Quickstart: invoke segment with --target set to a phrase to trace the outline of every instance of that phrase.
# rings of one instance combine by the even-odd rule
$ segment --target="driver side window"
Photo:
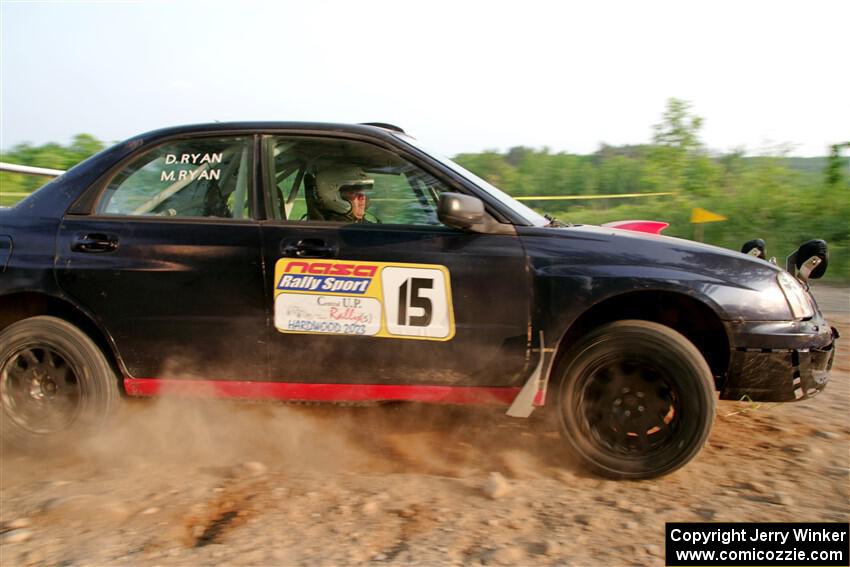
[[[449,189],[436,178],[392,152],[368,143],[350,140],[299,136],[269,136],[264,141],[267,185],[271,188],[270,200],[275,218],[298,221],[369,224],[374,223],[433,226],[442,225],[437,217],[437,204],[440,193]]]

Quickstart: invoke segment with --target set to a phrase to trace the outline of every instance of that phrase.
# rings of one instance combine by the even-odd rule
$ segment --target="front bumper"
[[[837,331],[819,318],[814,321],[786,322],[730,323],[727,328],[732,344],[729,369],[720,394],[720,399],[771,402],[799,401],[815,395],[824,389],[828,380],[835,353],[835,341],[839,336]]]

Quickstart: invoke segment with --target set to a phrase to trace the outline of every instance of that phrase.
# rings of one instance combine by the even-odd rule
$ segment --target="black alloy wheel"
[[[21,348],[10,356],[0,372],[0,397],[8,417],[20,427],[36,434],[48,434],[63,430],[73,421],[80,408],[81,387],[72,364],[61,353],[50,347],[29,345]]]
[[[61,443],[67,434],[96,424],[113,410],[120,398],[117,379],[104,355],[91,339],[76,327],[65,321],[54,317],[38,316],[13,323],[0,333],[0,418],[2,422],[2,440],[23,449],[39,449],[54,443]]]
[[[701,353],[684,336],[665,326],[647,321],[627,320],[604,325],[594,330],[568,354],[558,390],[558,407],[562,433],[568,444],[588,468],[603,476],[627,479],[649,478],[669,473],[687,463],[700,451],[708,436],[714,419],[715,399],[712,375]]]

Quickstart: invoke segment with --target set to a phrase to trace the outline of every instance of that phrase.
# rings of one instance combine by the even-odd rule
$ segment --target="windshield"
[[[393,132],[396,137],[424,152],[462,176],[509,208],[528,222],[531,226],[545,226],[549,224],[549,220],[532,209],[516,200],[506,193],[488,182],[449,159],[424,147],[415,139],[405,134]]]

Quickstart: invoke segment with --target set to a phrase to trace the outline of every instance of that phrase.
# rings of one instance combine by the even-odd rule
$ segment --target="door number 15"
[[[398,315],[397,322],[398,326],[412,326],[427,327],[431,322],[433,311],[433,307],[431,299],[427,297],[420,296],[420,291],[424,289],[433,289],[433,280],[429,278],[414,278],[406,279],[399,287]],[[420,315],[408,315],[408,308],[418,308],[424,312]]]

